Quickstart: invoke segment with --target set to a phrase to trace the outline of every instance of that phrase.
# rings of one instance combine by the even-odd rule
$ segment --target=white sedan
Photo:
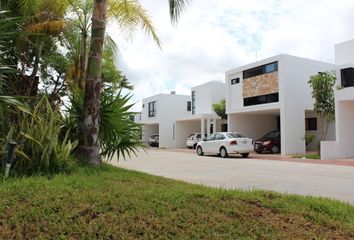
[[[233,153],[240,154],[245,158],[249,156],[249,153],[253,151],[254,146],[253,145],[253,140],[242,135],[238,133],[226,132],[219,132],[211,134],[206,138],[202,141],[198,142],[196,150],[198,155],[202,155],[205,153],[214,154],[218,154],[224,158]]]

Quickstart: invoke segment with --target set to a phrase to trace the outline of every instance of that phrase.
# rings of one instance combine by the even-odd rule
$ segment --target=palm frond
[[[189,0],[169,0],[169,7],[170,17],[172,22],[175,23],[179,20],[180,15],[182,12],[186,7],[186,6],[189,2]]]
[[[154,26],[148,13],[141,5],[138,0],[113,0],[109,2],[108,17],[116,20],[122,30],[130,36],[135,32],[137,28],[142,28],[145,33],[151,36],[157,45],[161,48],[161,43],[158,37]]]

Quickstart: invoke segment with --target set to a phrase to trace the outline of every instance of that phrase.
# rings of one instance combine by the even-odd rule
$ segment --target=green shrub
[[[145,145],[141,140],[141,125],[134,122],[130,117],[136,113],[130,110],[133,105],[128,103],[130,99],[130,95],[122,95],[121,91],[115,92],[113,89],[103,88],[100,99],[100,129],[99,136],[101,156],[110,161],[116,153],[118,158],[123,157],[130,156],[131,153],[135,154],[140,149],[144,149]],[[70,99],[71,105],[67,110],[67,115],[65,121],[65,130],[71,130],[70,133],[72,139],[79,139],[83,101],[83,92],[76,89]]]
[[[63,135],[61,135],[62,117],[58,109],[53,109],[50,104],[47,98],[43,97],[36,105],[30,114],[19,115],[18,124],[12,126],[9,132],[7,139],[1,139],[2,144],[2,155],[6,157],[6,141],[14,140],[18,143],[20,143],[16,149],[15,156],[15,160],[11,170],[20,175],[45,174],[52,174],[70,170],[74,163],[74,159],[72,157],[72,150],[77,146],[77,141],[72,142],[69,138],[69,132],[67,132]]]

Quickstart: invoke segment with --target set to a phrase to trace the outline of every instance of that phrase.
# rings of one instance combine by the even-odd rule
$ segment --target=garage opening
[[[264,135],[273,131],[277,131],[278,133],[268,135],[275,138],[273,143],[279,148],[274,152],[280,153],[281,149],[281,140],[280,125],[280,109],[272,109],[274,110],[259,111],[243,113],[228,114],[228,131],[236,132],[244,135],[255,140],[262,138]],[[266,143],[261,150],[265,152],[271,152],[273,141],[272,144],[268,143],[271,140],[264,140],[264,143]],[[269,148],[264,146],[270,144],[269,145]],[[276,134],[279,137],[274,137]]]
[[[148,138],[151,136],[156,134],[159,135],[159,124],[144,124],[142,127],[142,141],[148,144]]]

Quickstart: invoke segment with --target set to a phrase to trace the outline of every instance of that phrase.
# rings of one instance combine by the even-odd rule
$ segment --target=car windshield
[[[262,137],[264,138],[278,138],[280,134],[280,132],[278,131],[273,131],[269,132]]]
[[[189,138],[195,135],[194,133],[192,134],[190,134],[188,138]]]
[[[230,138],[245,138],[245,136],[241,135],[243,134],[233,133],[227,133],[227,136]]]

